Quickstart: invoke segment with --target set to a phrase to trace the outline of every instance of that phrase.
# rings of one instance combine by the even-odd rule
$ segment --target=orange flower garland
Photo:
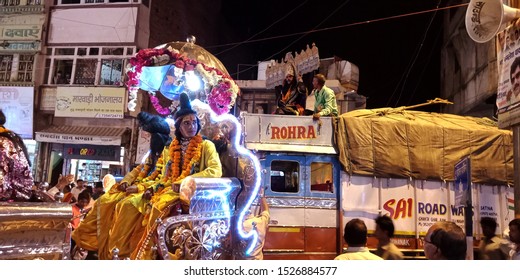
[[[191,171],[191,166],[199,162],[201,155],[202,146],[201,144],[203,140],[201,135],[196,135],[191,139],[186,151],[181,171],[180,167],[181,155],[181,146],[178,139],[174,139],[169,149],[169,155],[172,160],[171,169],[170,183],[183,179],[189,175]]]
[[[142,163],[136,167],[135,170],[140,170],[140,172],[135,180],[139,182],[140,181],[147,175],[150,168],[150,166],[148,164],[144,164]]]
[[[157,160],[156,164],[155,169],[149,177],[144,178],[145,181],[148,181],[155,180],[161,171],[163,166],[163,158],[162,156]]]
[[[191,171],[191,167],[195,164],[198,163],[201,157],[202,145],[201,146],[203,139],[200,134],[193,137],[190,141],[186,150],[182,167],[182,172],[180,168],[181,154],[181,147],[180,143],[176,137],[170,145],[169,150],[169,155],[171,163],[170,172],[163,177],[156,192],[151,200],[151,204],[155,203],[163,193],[167,191],[170,186],[175,182],[181,180],[190,175]]]

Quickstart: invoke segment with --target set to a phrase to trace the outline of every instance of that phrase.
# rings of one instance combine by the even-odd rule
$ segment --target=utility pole
[[[513,148],[514,166],[513,170],[514,178],[513,176],[514,182],[514,208],[516,218],[520,218],[520,125],[518,123],[512,127],[513,133]]]

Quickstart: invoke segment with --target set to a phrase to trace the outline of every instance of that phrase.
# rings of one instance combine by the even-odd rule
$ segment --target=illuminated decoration
[[[235,178],[192,178],[196,186],[195,194],[190,202],[190,214],[173,216],[166,219],[159,224],[157,229],[158,237],[158,248],[160,253],[164,259],[219,259],[226,251],[226,242],[229,242],[229,235],[231,227],[231,217],[234,212],[235,199],[240,190],[241,186],[240,181]]]
[[[205,58],[211,55],[200,47],[195,48],[194,42],[189,42],[180,49],[173,48],[174,43],[162,45],[155,48],[141,50],[131,59],[127,67],[127,86],[129,93],[128,110],[135,111],[138,90],[147,91],[152,104],[158,113],[162,115],[170,115],[176,108],[179,95],[183,92],[187,93],[189,97],[194,97],[209,105],[214,112],[220,115],[227,113],[232,108],[239,93],[239,88],[231,77],[224,70],[212,67],[200,61],[188,58],[191,54]],[[172,102],[168,107],[162,107],[156,95],[157,91]],[[189,52],[196,52],[195,55]]]
[[[250,255],[258,241],[258,233],[255,229],[247,233],[243,228],[243,223],[253,203],[259,192],[261,180],[260,175],[261,166],[256,156],[251,151],[240,145],[240,137],[242,133],[241,125],[235,116],[229,114],[219,115],[217,116],[212,110],[208,110],[208,105],[198,100],[192,100],[192,108],[198,112],[205,111],[211,111],[210,114],[212,120],[216,122],[223,122],[227,121],[233,123],[235,127],[235,135],[231,137],[232,145],[240,156],[248,159],[253,165],[254,176],[252,190],[246,202],[239,211],[237,223],[237,232],[242,239],[246,239],[250,241],[250,245],[246,248],[246,254]]]
[[[202,81],[201,80],[195,73],[194,71],[186,71],[185,76],[186,80],[186,84],[189,90],[193,92],[199,91],[201,88]]]
[[[235,116],[229,114],[217,115],[207,104],[195,98],[191,103],[192,109],[196,111],[201,123],[202,128],[201,132],[212,125],[206,122],[221,124],[228,124],[232,127],[229,132],[234,134],[229,137],[234,155],[249,162],[248,169],[246,176],[252,176],[252,179],[244,179],[244,184],[247,196],[244,202],[239,203],[238,209],[234,209],[236,198],[241,187],[240,182],[235,178],[191,178],[196,182],[195,195],[191,198],[189,215],[173,216],[165,219],[157,228],[158,240],[158,248],[163,258],[168,259],[190,259],[194,258],[215,259],[219,257],[223,250],[224,235],[228,233],[231,228],[231,216],[237,214],[237,219],[232,234],[246,243],[245,255],[250,255],[258,241],[258,233],[256,228],[248,232],[244,231],[243,224],[260,189],[260,163],[254,154],[239,144],[242,132],[240,123]],[[167,249],[176,247],[173,252]]]

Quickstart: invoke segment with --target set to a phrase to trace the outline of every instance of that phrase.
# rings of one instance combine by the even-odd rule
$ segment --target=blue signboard
[[[467,204],[467,200],[470,199],[471,192],[470,191],[471,179],[471,175],[470,158],[466,157],[458,162],[455,166],[454,170],[455,174],[454,188],[455,194],[454,207],[464,206],[468,205]]]

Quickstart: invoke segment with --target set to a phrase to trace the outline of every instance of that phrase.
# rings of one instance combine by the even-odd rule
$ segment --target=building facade
[[[0,90],[2,97],[0,104],[11,123],[5,124],[34,145],[32,156],[35,181],[46,181],[55,182],[60,174],[71,173],[82,179],[92,182],[100,180],[104,174],[123,175],[141,159],[137,154],[138,146],[145,147],[147,139],[141,136],[134,117],[142,110],[155,113],[145,94],[140,94],[135,112],[127,110],[128,94],[125,85],[126,80],[125,69],[130,58],[140,50],[173,41],[183,41],[189,35],[196,35],[201,45],[216,44],[221,37],[218,31],[225,35],[218,12],[221,6],[221,1],[200,2],[196,1],[129,0],[0,0]]]

